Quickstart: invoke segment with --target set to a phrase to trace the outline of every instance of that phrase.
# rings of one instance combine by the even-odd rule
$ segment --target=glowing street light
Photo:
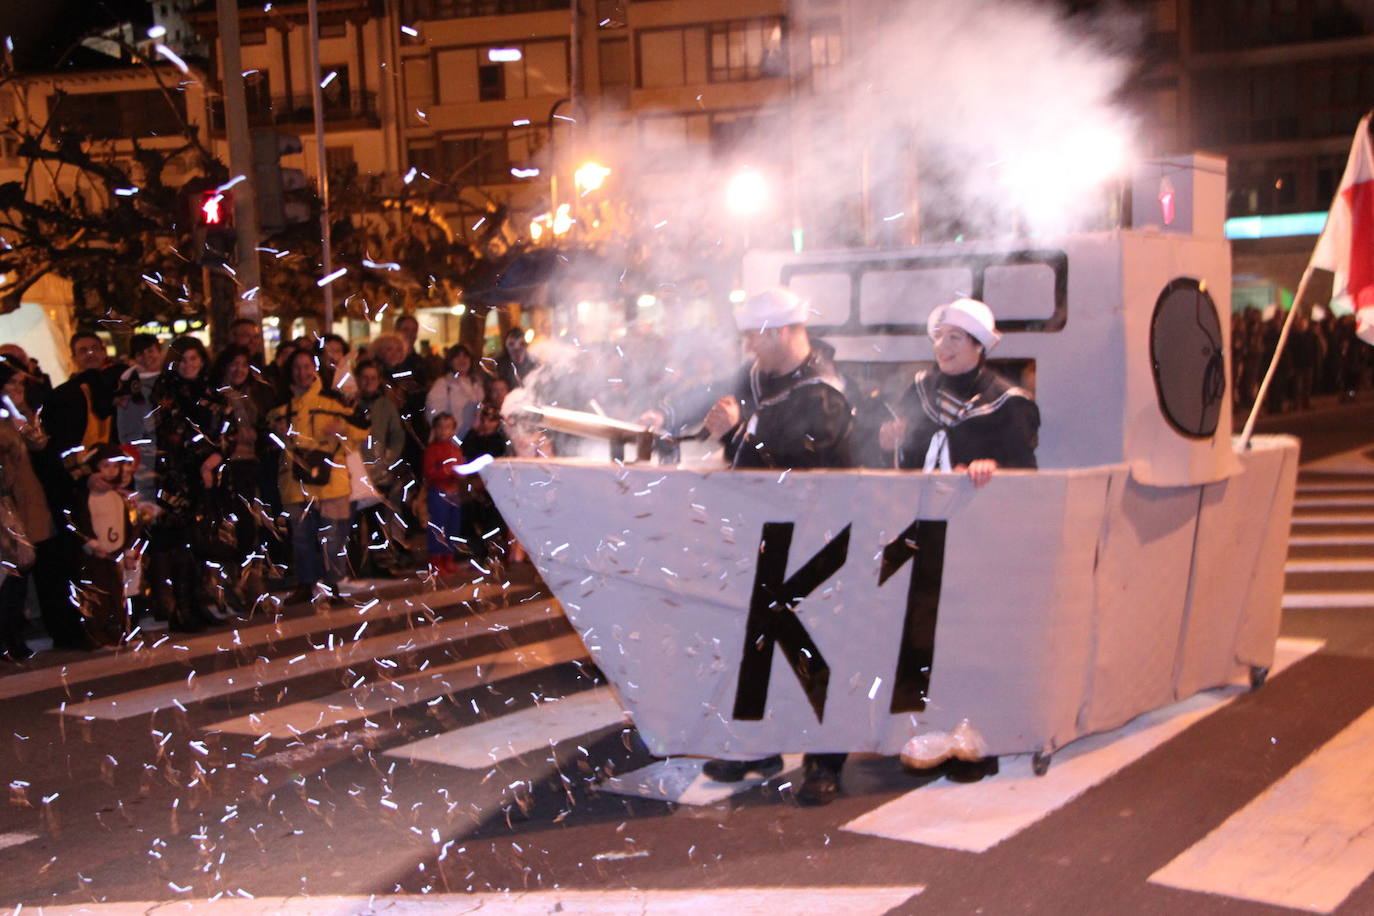
[[[553,216],[552,225],[552,230],[555,236],[561,236],[567,233],[573,226],[574,220],[571,214],[570,204],[564,203],[559,205]]]
[[[611,169],[591,160],[578,168],[574,174],[575,185],[581,194],[598,190],[603,186],[606,179],[611,173]]]
[[[1094,199],[1104,183],[1123,172],[1131,158],[1125,133],[1110,124],[1080,124],[1059,132],[1046,141],[1026,143],[1024,149],[999,163],[1005,197],[1019,212],[1033,233],[1053,233],[1065,231],[1090,200]],[[1173,200],[1160,199],[1161,210],[1167,209]]]
[[[766,206],[770,196],[768,183],[764,176],[755,169],[746,167],[742,169],[730,178],[726,187],[726,205],[729,211],[737,216],[746,217],[752,216],[762,211]]]

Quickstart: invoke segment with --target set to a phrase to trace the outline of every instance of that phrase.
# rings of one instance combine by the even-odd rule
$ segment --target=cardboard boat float
[[[910,741],[973,735],[980,754],[1033,753],[1036,772],[1044,772],[1055,750],[1082,736],[1119,727],[1138,715],[1246,676],[1259,686],[1274,658],[1299,447],[1290,436],[1255,437],[1243,451],[1233,439],[1229,386],[1230,252],[1222,231],[1225,161],[1195,155],[1159,165],[1177,193],[1173,223],[1039,240],[1032,245],[945,244],[898,250],[751,254],[746,265],[750,289],[785,284],[812,302],[812,330],[834,346],[840,367],[932,360],[923,320],[935,306],[963,294],[988,301],[1005,336],[993,355],[1032,379],[1042,418],[1037,471],[1000,471],[980,490],[958,474],[874,470],[746,471],[571,459],[503,459],[481,471],[489,491],[654,754],[750,758],[782,751],[899,753]],[[1137,214],[1157,206],[1149,180],[1137,185]],[[642,430],[621,423],[612,438],[642,442]],[[546,422],[578,425],[555,411]]]

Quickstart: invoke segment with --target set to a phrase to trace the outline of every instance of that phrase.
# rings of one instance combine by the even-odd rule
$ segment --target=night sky
[[[151,21],[148,0],[44,0],[44,2],[16,2],[0,3],[0,35],[11,36],[14,42],[16,63],[21,70],[43,70],[52,68],[71,45],[92,30],[121,21]]]

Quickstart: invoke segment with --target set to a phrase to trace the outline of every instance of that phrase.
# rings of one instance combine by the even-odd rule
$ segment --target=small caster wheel
[[[1042,776],[1046,775],[1050,766],[1052,756],[1052,752],[1038,751],[1033,753],[1031,763],[1033,773],[1037,776]]]
[[[1250,685],[1252,690],[1256,690],[1263,686],[1267,679],[1269,672],[1269,667],[1254,666],[1250,666]]]

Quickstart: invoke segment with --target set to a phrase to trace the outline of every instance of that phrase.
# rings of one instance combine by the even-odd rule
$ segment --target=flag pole
[[[1241,435],[1239,451],[1248,450],[1254,427],[1275,373],[1288,338],[1293,320],[1299,310],[1313,271],[1309,264],[1302,276],[1291,307],[1282,327],[1275,351],[1258,391]]]
[[[1360,119],[1340,185],[1333,196],[1327,219],[1301,279],[1289,313],[1283,325],[1274,355],[1266,372],[1243,430],[1239,444],[1241,452],[1248,449],[1256,420],[1266,397],[1288,338],[1293,320],[1302,303],[1315,268],[1329,270],[1337,276],[1337,284],[1348,283],[1351,276],[1350,259],[1352,239],[1351,216],[1344,221],[1337,221],[1341,199],[1356,186],[1366,187],[1373,181],[1374,163],[1369,150],[1371,110]],[[1329,247],[1337,237],[1344,246],[1344,258],[1334,257]],[[1360,290],[1335,288],[1332,292],[1337,295],[1347,292],[1353,299]]]

